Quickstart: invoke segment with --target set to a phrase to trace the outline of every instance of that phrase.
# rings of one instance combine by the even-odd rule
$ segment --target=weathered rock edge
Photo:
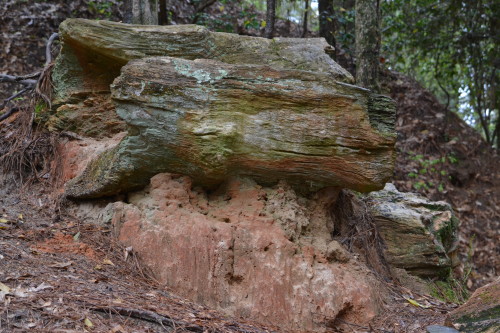
[[[327,73],[335,80],[349,83],[354,83],[353,77],[333,60],[325,51],[331,48],[323,38],[300,39],[296,38],[280,38],[268,39],[208,31],[205,27],[193,25],[155,26],[132,25],[114,22],[79,19],[66,19],[59,27],[63,47],[56,63],[53,74],[56,96],[55,106],[74,98],[79,98],[91,92],[109,91],[109,85],[119,73],[120,68],[130,60],[155,56],[169,56],[187,59],[212,59],[231,64],[247,64],[268,65],[278,69],[295,69]]]
[[[333,81],[328,74],[295,70],[276,70],[267,66],[245,65],[233,65],[211,60],[189,60],[167,57],[157,57],[134,60],[126,65],[111,87],[118,115],[128,124],[128,136],[114,149],[103,154],[89,165],[82,175],[69,183],[65,194],[72,198],[94,198],[131,190],[146,185],[150,177],[161,172],[170,172],[188,175],[198,184],[209,187],[219,184],[231,176],[248,176],[262,184],[271,185],[282,179],[301,192],[316,191],[325,187],[348,188],[363,192],[381,189],[392,175],[395,137],[394,126],[395,106],[392,100],[384,96],[372,94],[366,89]]]
[[[449,313],[447,320],[449,324],[459,328],[460,332],[474,332],[493,333],[500,332],[500,276],[496,280],[476,290],[466,303]]]

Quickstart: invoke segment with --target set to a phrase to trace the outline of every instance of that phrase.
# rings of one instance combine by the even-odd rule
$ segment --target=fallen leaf
[[[120,333],[125,332],[125,331],[121,325],[117,325],[113,327],[110,331],[110,333]]]
[[[74,241],[78,241],[80,237],[80,232],[77,232],[73,237]]]
[[[56,263],[49,266],[49,267],[54,268],[66,268],[72,265],[73,263],[70,261],[66,262]]]
[[[102,263],[106,265],[110,265],[115,266],[113,262],[112,261],[108,259],[104,259]]]
[[[12,290],[12,294],[17,297],[24,298],[29,296],[30,295],[28,290],[25,288],[21,288],[19,287]]]
[[[3,293],[8,293],[10,292],[10,288],[6,285],[0,282],[0,291],[5,292]]]
[[[34,288],[29,288],[28,291],[33,292],[37,292],[46,289],[53,289],[53,287],[51,285],[47,284],[44,282],[41,283],[41,284]]]
[[[89,320],[91,319],[85,318],[84,323],[87,327],[92,328],[94,326],[92,322]]]
[[[429,305],[423,305],[416,301],[407,297],[404,297],[409,303],[417,307],[420,307],[426,309],[432,307]]]

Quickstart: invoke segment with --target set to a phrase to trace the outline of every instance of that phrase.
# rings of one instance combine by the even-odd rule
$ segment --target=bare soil
[[[60,213],[60,203],[51,199],[50,190],[42,184],[32,185],[28,188],[19,188],[14,182],[4,180],[0,192],[0,258],[0,332],[165,332],[282,332],[278,327],[267,327],[239,318],[233,318],[175,296],[174,292],[156,282],[154,278],[141,264],[140,258],[116,242],[107,227],[92,225]],[[443,324],[447,313],[455,308],[455,304],[447,304],[425,295],[388,283],[389,295],[380,295],[384,301],[382,313],[367,328],[348,321],[341,315],[330,323],[328,332],[425,332],[425,327],[434,324]],[[413,299],[426,308],[413,305],[407,299]],[[9,291],[5,293],[5,285]]]

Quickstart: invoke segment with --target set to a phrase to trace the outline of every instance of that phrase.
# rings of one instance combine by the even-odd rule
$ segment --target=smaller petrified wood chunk
[[[387,247],[386,256],[389,263],[393,266],[406,269],[410,273],[423,277],[445,276],[450,272],[458,241],[458,221],[450,205],[444,201],[433,202],[416,194],[399,192],[392,184],[387,184],[384,190],[370,193],[368,197],[368,207]]]
[[[128,125],[128,136],[114,149],[103,154],[89,165],[84,173],[69,184],[67,195],[74,198],[93,198],[131,190],[145,185],[151,176],[161,172],[170,172],[188,175],[198,184],[209,187],[219,184],[230,176],[248,176],[263,184],[273,184],[282,178],[302,192],[313,191],[330,186],[348,188],[363,192],[380,189],[392,175],[395,137],[394,127],[395,103],[387,97],[371,94],[368,90],[347,84],[333,81],[328,74],[294,70],[277,70],[266,66],[246,65],[232,65],[211,60],[199,60],[193,61],[168,57],[156,57],[134,60],[122,68],[122,72],[111,87],[118,114]]]
[[[453,323],[455,327],[458,327],[461,332],[483,332],[487,333],[500,332],[500,276],[496,280],[476,290],[466,303],[453,311],[448,316],[447,321]]]

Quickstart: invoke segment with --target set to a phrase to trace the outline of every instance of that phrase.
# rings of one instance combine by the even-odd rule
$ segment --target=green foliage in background
[[[500,87],[500,2],[496,0],[387,0],[382,2],[383,32],[383,53],[392,69],[412,76],[433,92],[451,111],[455,111],[465,120],[481,132],[489,144],[494,145],[498,148],[500,131],[499,107]]]

